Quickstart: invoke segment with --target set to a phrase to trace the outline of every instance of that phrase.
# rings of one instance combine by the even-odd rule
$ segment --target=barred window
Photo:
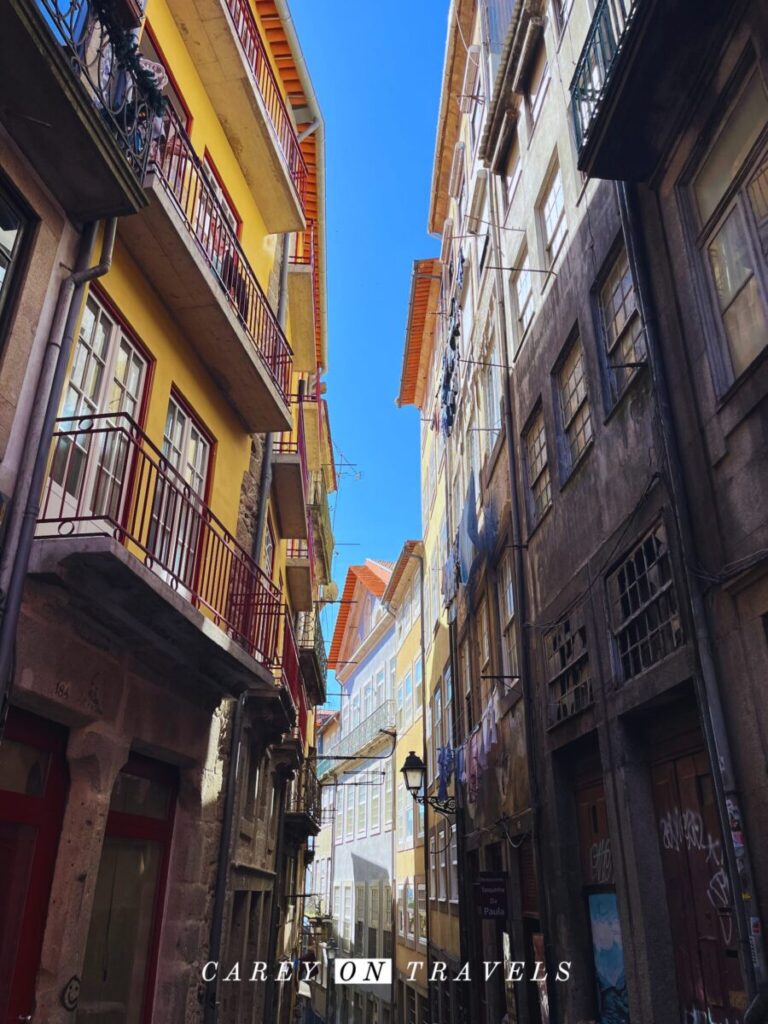
[[[603,326],[606,341],[609,366],[612,372],[616,394],[621,392],[635,372],[637,367],[633,365],[643,362],[645,358],[645,348],[644,331],[637,303],[637,296],[626,252],[623,248],[609,272],[600,292],[600,303]]]
[[[550,708],[550,724],[555,724],[574,715],[593,702],[593,693],[585,624],[582,609],[577,609],[545,635],[544,642],[548,673],[548,688]]]
[[[539,521],[543,514],[550,506],[552,501],[551,482],[547,456],[546,439],[543,411],[539,410],[526,434],[526,442],[528,477],[528,482],[532,500],[532,519],[534,524]]]
[[[608,578],[608,594],[612,627],[624,679],[632,678],[660,661],[684,643],[682,622],[680,617],[666,530],[663,523],[658,523]]]
[[[559,372],[558,379],[563,429],[567,441],[569,457],[569,468],[573,467],[592,439],[593,433],[582,346],[578,338],[571,346]]]

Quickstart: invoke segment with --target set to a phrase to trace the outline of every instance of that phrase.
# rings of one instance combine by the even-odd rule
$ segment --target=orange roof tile
[[[430,346],[424,343],[431,337],[436,327],[436,319],[440,287],[440,261],[436,258],[414,260],[412,275],[411,293],[402,368],[398,405],[416,405],[422,408],[430,351]]]
[[[348,570],[341,599],[340,608],[335,627],[328,658],[328,666],[335,671],[339,663],[338,659],[351,613],[354,595],[358,582],[376,598],[381,598],[389,581],[393,563],[367,559],[364,565],[351,566]]]

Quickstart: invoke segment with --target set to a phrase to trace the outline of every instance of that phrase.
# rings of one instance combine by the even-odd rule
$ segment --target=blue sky
[[[291,0],[291,10],[326,125],[329,364],[327,382],[332,431],[337,451],[355,467],[341,467],[334,526],[338,546],[333,573],[341,590],[348,566],[369,557],[395,559],[405,539],[420,536],[418,411],[396,408],[413,259],[437,254],[438,242],[427,235],[426,225],[449,0],[334,0]],[[337,608],[327,610],[322,624],[329,639]]]

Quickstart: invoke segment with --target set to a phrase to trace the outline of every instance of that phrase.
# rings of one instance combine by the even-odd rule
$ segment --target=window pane
[[[708,246],[708,251],[720,308],[732,358],[734,372],[737,376],[749,365],[766,344],[766,321],[754,272],[754,263],[745,226],[739,209],[735,207]]]
[[[18,256],[22,237],[23,225],[22,219],[5,196],[0,192],[0,313],[10,286],[10,275],[13,264]]]
[[[694,189],[702,222],[708,221],[718,203],[738,172],[754,143],[768,120],[768,98],[759,74],[755,73],[726,121],[726,125],[694,181]]]

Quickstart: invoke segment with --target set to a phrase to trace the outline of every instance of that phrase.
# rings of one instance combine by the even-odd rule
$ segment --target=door
[[[161,763],[133,755],[118,776],[113,789],[98,874],[84,962],[76,1024],[148,1024],[151,1018],[154,981],[156,970],[162,909],[172,833],[177,784],[175,770]]]
[[[67,789],[67,770],[65,756],[66,731],[35,716],[12,708],[0,748],[0,875],[4,895],[0,901],[0,1023],[11,1024],[30,1018],[34,1010],[34,991]]]
[[[126,502],[131,463],[131,443],[132,425],[139,416],[149,363],[135,344],[92,294],[86,302],[72,366],[56,430],[49,481],[44,499],[41,518],[45,521],[77,520],[90,524],[96,519],[104,519],[113,524],[119,523]]]
[[[706,753],[702,750],[663,761],[654,766],[652,774],[660,844],[672,933],[683,1024],[739,1024],[746,1005],[746,997],[739,964],[733,902],[715,799],[714,787]]]

